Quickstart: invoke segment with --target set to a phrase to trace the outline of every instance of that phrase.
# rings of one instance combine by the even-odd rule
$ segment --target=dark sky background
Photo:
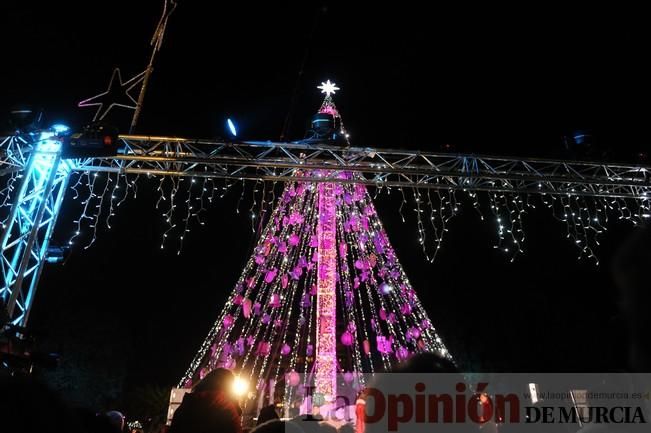
[[[179,1],[154,72],[138,132],[196,137],[223,136],[225,117],[234,117],[246,138],[278,140],[306,49],[309,53],[298,91],[290,137],[299,139],[322,98],[314,86],[329,78],[343,88],[335,98],[355,145],[435,151],[447,143],[462,151],[485,154],[560,155],[562,135],[575,128],[590,128],[601,145],[626,153],[647,149],[651,68],[648,61],[650,28],[643,25],[640,10],[499,9],[495,6],[454,10],[404,3],[384,6],[377,2],[354,7],[330,4],[325,14],[313,3],[290,5],[277,3]],[[174,385],[189,364],[246,261],[254,240],[246,217],[235,212],[239,188],[211,209],[206,227],[193,229],[180,256],[175,248],[159,249],[163,223],[153,208],[152,184],[143,183],[137,201],[130,200],[116,217],[113,231],[100,230],[96,244],[86,251],[78,244],[65,266],[45,269],[30,324],[46,331],[45,345],[71,360],[66,374],[119,375],[119,390],[151,383]],[[527,253],[512,264],[492,247],[496,235],[492,223],[481,223],[467,204],[465,213],[453,223],[437,263],[426,264],[417,241],[415,220],[402,224],[398,217],[399,200],[383,199],[377,205],[404,267],[451,352],[469,368],[496,369],[508,371],[599,370],[621,366],[622,342],[616,316],[616,297],[608,271],[609,258],[630,228],[614,223],[598,251],[603,265],[578,262],[576,248],[564,238],[564,227],[544,211],[527,215]],[[79,125],[90,120],[94,111],[77,110],[76,103],[105,89],[113,67],[120,66],[126,79],[146,67],[149,39],[157,21],[162,0],[84,2],[4,2],[0,9],[0,110],[25,101],[44,108],[49,120]],[[64,242],[72,232],[78,208],[70,203],[60,217],[56,239]],[[68,383],[69,392],[82,392]]]

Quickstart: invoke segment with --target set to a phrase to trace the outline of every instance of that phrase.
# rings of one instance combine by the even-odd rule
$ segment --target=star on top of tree
[[[325,93],[327,98],[328,97],[332,94],[336,93],[337,90],[341,89],[337,87],[335,83],[330,82],[330,80],[325,81],[327,82],[322,82],[320,86],[316,87],[321,90],[321,93]]]

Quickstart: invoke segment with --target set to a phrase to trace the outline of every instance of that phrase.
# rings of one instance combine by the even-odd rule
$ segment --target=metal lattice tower
[[[0,264],[3,279],[0,288],[0,296],[5,304],[12,323],[22,325],[27,323],[47,252],[48,247],[63,200],[69,176],[69,164],[60,159],[61,144],[52,131],[45,131],[34,136],[10,137],[1,140],[3,152],[3,174],[10,170],[20,180],[15,197],[3,226],[0,242],[1,251]]]

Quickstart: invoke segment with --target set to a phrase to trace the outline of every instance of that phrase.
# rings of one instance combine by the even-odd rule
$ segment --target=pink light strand
[[[337,389],[336,376],[337,372],[336,357],[336,262],[337,255],[336,244],[336,205],[335,184],[329,183],[320,183],[318,187],[319,199],[317,231],[318,245],[317,258],[317,318],[316,359],[316,375],[315,380],[316,392],[334,397]]]

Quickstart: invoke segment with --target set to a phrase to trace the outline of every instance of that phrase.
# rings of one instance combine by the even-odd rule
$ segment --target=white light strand
[[[524,252],[526,236],[524,221],[527,211],[536,209],[537,199],[550,210],[553,217],[564,224],[566,237],[579,251],[579,259],[586,258],[598,264],[596,250],[611,218],[637,225],[650,220],[649,198],[643,196],[639,199],[591,197],[563,194],[557,195],[541,194],[533,201],[528,193],[524,198],[521,194],[491,192],[481,193],[474,191],[462,190],[481,221],[484,219],[482,197],[487,197],[486,203],[495,219],[498,238],[495,248],[508,256],[511,261]],[[117,210],[130,196],[136,199],[139,176],[128,178],[125,174],[103,176],[99,173],[81,172],[70,188],[74,193],[73,200],[79,200],[81,186],[85,187],[87,196],[82,202],[81,215],[74,221],[76,227],[69,241],[71,245],[86,226],[92,230],[86,249],[97,240],[100,217],[106,213],[103,223],[109,230]],[[176,201],[181,182],[189,182],[183,203],[185,217],[181,219],[182,232],[177,235],[178,245],[177,255],[181,251],[185,238],[191,230],[193,219],[201,226],[206,224],[201,215],[207,211],[207,205],[215,203],[214,197],[223,198],[235,183],[224,180],[223,186],[219,186],[212,177],[197,179],[170,177],[160,177],[157,181],[158,200],[155,205],[161,212],[167,226],[162,235],[161,248],[165,247],[169,236],[180,226],[175,219],[177,205]],[[413,210],[416,216],[417,239],[427,262],[434,262],[441,249],[449,220],[461,211],[462,201],[457,199],[456,190],[440,189],[423,191],[412,187]],[[268,187],[267,183],[257,179],[251,191],[251,201],[247,207],[253,234],[260,232],[266,221],[267,208],[275,199],[275,186]],[[12,185],[20,177],[16,174],[0,193],[0,208],[8,206]],[[401,200],[398,211],[402,222],[407,220],[404,210],[407,199],[404,188],[399,187]],[[242,188],[236,207],[237,214],[245,199],[246,181],[241,179]],[[378,197],[383,193],[390,195],[392,188],[377,186],[372,197]],[[424,218],[429,218],[431,224],[425,224]],[[271,200],[267,200],[268,190],[271,194]]]

